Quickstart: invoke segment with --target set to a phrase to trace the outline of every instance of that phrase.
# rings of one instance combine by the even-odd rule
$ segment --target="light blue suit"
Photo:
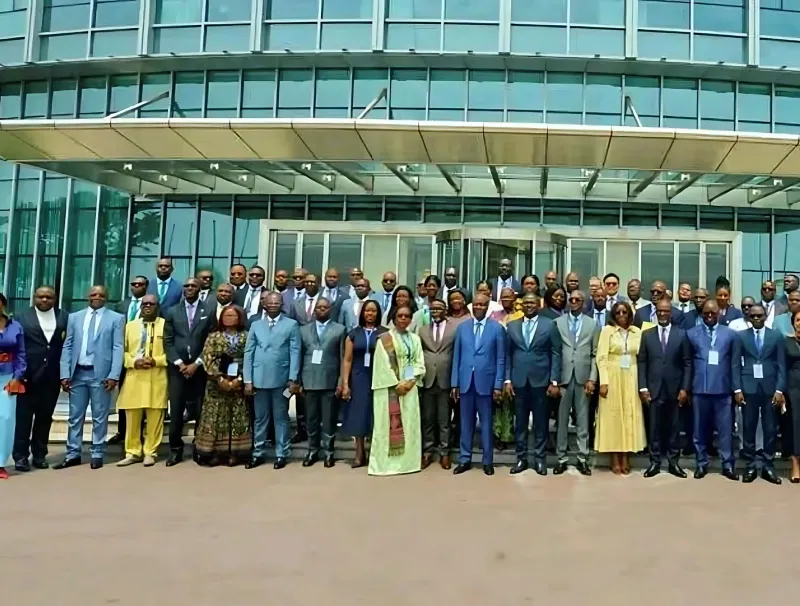
[[[95,332],[93,362],[92,367],[82,367],[78,365],[83,345],[84,323],[88,309],[71,314],[68,320],[67,329],[60,362],[60,379],[70,381],[68,434],[67,443],[67,460],[81,458],[83,427],[87,409],[91,406],[92,416],[92,445],[90,451],[92,459],[103,459],[112,394],[105,389],[103,382],[108,379],[118,381],[123,367],[124,341],[124,316],[105,307]]]
[[[283,395],[289,381],[296,382],[300,371],[301,351],[301,337],[298,323],[282,313],[275,326],[270,328],[268,319],[256,320],[250,327],[244,353],[243,379],[245,383],[252,383],[255,390],[254,405],[254,441],[253,458],[263,458],[266,454],[265,450],[267,429],[270,419],[274,417],[276,437],[276,457],[287,458],[290,450],[290,435],[291,423],[289,415],[289,400]]]
[[[788,312],[779,315],[774,318],[772,329],[785,336],[790,336],[794,335],[794,329],[792,325],[792,312]]]
[[[342,302],[338,318],[338,322],[346,327],[348,333],[358,327],[359,318],[354,311],[355,299],[348,298]],[[375,300],[371,294],[363,301],[371,300]],[[382,314],[385,310],[381,310],[378,317],[380,318]]]

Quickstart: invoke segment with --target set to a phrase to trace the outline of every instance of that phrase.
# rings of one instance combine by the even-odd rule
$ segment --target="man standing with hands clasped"
[[[764,326],[768,315],[762,305],[753,305],[749,312],[752,328],[738,333],[741,343],[741,365],[737,364],[735,370],[737,387],[734,394],[735,403],[743,408],[743,444],[740,457],[746,462],[747,469],[742,478],[745,483],[752,483],[758,475],[755,444],[756,432],[760,414],[763,431],[763,448],[760,452],[762,479],[774,484],[781,484],[781,480],[774,471],[774,459],[776,447],[778,415],[785,411],[786,366],[785,341],[779,333]]]

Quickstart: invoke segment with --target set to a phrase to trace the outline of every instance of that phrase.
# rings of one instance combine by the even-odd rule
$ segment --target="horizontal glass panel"
[[[499,0],[445,0],[445,20],[499,21]]]
[[[417,51],[439,51],[441,43],[441,25],[429,23],[391,23],[386,26],[386,40],[385,45],[388,50],[408,50],[413,49]]]
[[[689,29],[691,25],[691,10],[690,1],[677,2],[673,0],[639,0],[638,9],[638,22],[640,27],[645,27],[679,29]]]
[[[690,43],[688,34],[683,34],[660,32],[639,31],[638,36],[638,56],[643,58],[660,59],[662,58],[674,60],[688,60],[690,52]]]
[[[98,28],[103,27],[130,26],[138,25],[139,21],[140,5],[140,0],[96,0],[93,26]]]
[[[266,0],[267,12],[267,20],[293,20],[316,19],[319,17],[319,13],[320,7],[319,0]]]
[[[511,18],[513,22],[540,22],[563,23],[567,23],[567,0],[512,0]]]
[[[621,114],[622,109],[622,80],[620,76],[608,76],[589,74],[586,77],[586,87],[585,91],[586,107],[586,112],[609,113]]]
[[[425,108],[427,104],[427,93],[428,89],[427,74],[427,70],[396,69],[391,72],[392,76],[390,98],[392,108]]]
[[[760,12],[760,27],[761,35],[800,38],[800,6],[798,6],[796,11],[764,9],[764,2],[762,2],[762,8]]]
[[[239,73],[236,71],[216,71],[214,72],[209,72],[207,78],[207,107],[212,110],[215,109],[226,108],[233,109],[234,115],[238,105],[239,95]]]
[[[800,42],[781,41],[761,39],[760,44],[760,62],[761,66],[780,67],[784,66],[793,67],[800,67]]]
[[[114,30],[116,31],[98,32],[93,33],[92,40],[91,56],[96,57],[113,57],[132,56],[137,54],[138,48],[138,30]]]
[[[420,19],[437,20],[441,19],[443,7],[442,0],[389,0],[387,16],[391,19]]]
[[[508,90],[507,105],[510,110],[543,110],[544,106],[544,73],[536,72],[508,71],[508,77],[509,85]]]
[[[552,73],[548,73],[547,82],[546,94],[548,113],[548,120],[550,116],[549,110],[553,109],[560,112],[582,112],[583,108],[583,74]]]
[[[197,53],[200,49],[200,41],[201,27],[170,27],[168,28],[159,28],[154,30],[154,34],[153,53]]]
[[[664,86],[663,98],[664,108],[664,114],[678,117],[693,116],[697,116],[697,81],[686,79],[664,79]]]
[[[138,95],[138,75],[123,75],[121,76],[113,76],[110,83],[111,87],[109,112],[116,112],[136,104]]]
[[[272,24],[265,27],[265,33],[264,50],[317,50],[317,24]]]
[[[87,51],[87,34],[81,33],[79,34],[53,35],[40,38],[40,60],[55,60],[82,59],[86,57]]]
[[[345,20],[372,19],[372,14],[373,0],[323,0],[322,11],[322,19]]]
[[[468,94],[469,98],[469,107],[475,109],[491,109],[502,110],[504,107],[504,95],[506,87],[505,79],[507,75],[502,71],[485,71],[471,70],[469,74]]]
[[[323,23],[321,29],[321,43],[320,48],[323,50],[367,50],[371,48],[372,44],[372,28],[371,24],[365,23]]]
[[[0,38],[16,36],[24,36],[26,29],[27,12],[25,9],[19,10],[13,10],[13,3],[0,3]]]
[[[462,108],[466,106],[466,72],[463,70],[432,70],[431,73],[429,102],[431,108]]]
[[[695,3],[694,12],[694,30],[740,33],[745,33],[747,25],[746,8],[747,0],[738,0],[738,2],[717,2],[699,1]],[[739,4],[734,7],[730,4]]]
[[[74,117],[77,105],[77,82],[74,78],[53,80],[51,84],[51,100],[50,117],[55,118],[70,118]]]
[[[203,0],[155,0],[156,11],[155,14],[155,24],[177,24],[198,23],[203,20]]]
[[[515,26],[511,26],[511,52],[515,53],[533,55],[537,53],[545,54],[562,55],[567,54],[567,27],[527,26]]]
[[[613,25],[624,26],[625,0],[571,0],[570,11],[570,22],[574,24]]]
[[[770,85],[752,84],[739,83],[738,106],[738,120],[770,122],[771,107]]]
[[[720,62],[742,64],[746,63],[747,45],[747,40],[743,37],[734,37],[703,35],[696,34],[694,38],[694,61]]]
[[[306,70],[282,70],[280,73],[280,78],[278,94],[278,108],[310,108],[312,99],[312,74]]]
[[[349,70],[343,69],[321,69],[317,71],[316,86],[316,108],[349,108],[350,102],[350,74]]]
[[[224,51],[233,52],[245,52],[249,50],[250,46],[250,25],[209,25],[206,29],[205,52],[220,52]]]
[[[48,107],[48,81],[34,81],[25,83],[24,91],[25,91],[23,107],[23,118],[42,118],[47,117]]]
[[[602,56],[624,56],[624,30],[579,28],[575,27],[570,30],[569,53],[572,55],[593,56],[597,55]]]
[[[45,0],[42,15],[41,31],[46,32],[51,32],[88,29],[90,24],[90,0],[78,0],[69,2],[68,4],[57,0]]]
[[[270,108],[274,108],[275,90],[275,70],[247,70],[243,72],[242,107],[246,109]]]
[[[444,24],[444,51],[463,52],[471,51],[475,52],[496,53],[498,49],[499,26],[493,25],[464,25]]]
[[[245,0],[208,0],[208,5],[206,21],[211,22],[234,21],[249,21],[251,16],[251,3]]]
[[[24,61],[25,44],[25,38],[18,38],[20,39],[0,40],[0,63],[7,65],[21,63]]]

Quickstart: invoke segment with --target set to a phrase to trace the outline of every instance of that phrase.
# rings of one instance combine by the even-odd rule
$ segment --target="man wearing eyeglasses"
[[[764,307],[766,314],[765,326],[772,329],[775,318],[786,312],[787,308],[786,304],[780,302],[775,300],[776,290],[776,282],[769,280],[763,283],[761,287],[761,306]]]
[[[392,296],[397,284],[397,275],[393,272],[385,272],[382,277],[382,291],[374,297],[379,303],[381,307],[381,311],[385,314],[390,307]]]
[[[261,293],[266,290],[264,284],[266,274],[264,269],[260,265],[255,265],[248,270],[247,287],[236,292],[235,297],[235,303],[244,309],[247,317],[258,313],[260,305],[260,301]]]
[[[634,325],[641,329],[644,323],[646,322],[653,326],[658,324],[657,309],[657,302],[667,296],[667,286],[665,282],[660,280],[656,280],[651,284],[650,295],[651,302],[637,310],[634,319]],[[672,307],[670,319],[671,323],[675,323],[679,321],[682,315],[680,309]]]
[[[610,311],[615,304],[619,302],[628,302],[629,300],[626,296],[619,294],[620,279],[618,275],[612,272],[605,275],[603,279],[603,286],[605,290],[607,298],[607,309]]]

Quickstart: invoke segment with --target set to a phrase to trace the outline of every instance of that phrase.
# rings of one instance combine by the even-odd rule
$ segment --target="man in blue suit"
[[[281,313],[282,297],[278,292],[269,292],[263,302],[267,317],[254,322],[250,328],[245,348],[243,364],[243,377],[246,395],[254,397],[254,446],[251,460],[245,467],[250,470],[266,463],[266,436],[268,423],[274,418],[276,438],[276,454],[275,469],[285,468],[291,445],[291,422],[289,414],[289,395],[298,391],[297,384],[301,358],[301,338],[298,322]]]
[[[553,398],[559,397],[559,384],[561,372],[561,340],[554,321],[538,315],[539,308],[538,297],[533,294],[527,294],[522,298],[523,318],[510,322],[507,327],[508,349],[505,388],[506,393],[515,398],[515,434],[517,463],[511,470],[511,474],[517,474],[528,469],[528,429],[529,417],[533,414],[535,439],[534,444],[534,469],[540,475],[546,475],[546,447],[549,425],[546,396]]]
[[[451,376],[452,398],[460,403],[460,463],[454,470],[454,474],[460,474],[471,469],[472,445],[477,413],[481,427],[482,462],[485,475],[494,475],[493,460],[492,405],[500,396],[505,376],[506,337],[504,328],[497,322],[486,318],[489,300],[485,295],[477,295],[473,300],[473,320],[460,323],[456,331]]]
[[[767,313],[762,305],[752,305],[749,314],[752,328],[738,333],[741,343],[741,365],[735,365],[739,388],[735,390],[734,398],[737,405],[743,407],[743,444],[741,456],[748,465],[742,479],[745,483],[752,483],[758,475],[755,441],[760,414],[763,430],[763,448],[760,452],[762,478],[773,484],[782,484],[774,469],[774,460],[777,436],[777,408],[785,409],[785,401],[783,393],[786,388],[786,359],[784,339],[778,332],[765,327]]]
[[[162,315],[171,307],[175,305],[181,300],[182,294],[182,285],[175,279],[171,277],[174,270],[173,262],[171,258],[166,257],[158,260],[156,268],[156,272],[157,276],[155,280],[150,280],[148,286],[147,293],[157,295],[159,300],[159,307]]]
[[[694,371],[692,386],[692,400],[694,416],[694,440],[697,464],[694,477],[700,479],[706,476],[708,471],[707,441],[712,423],[716,428],[724,476],[729,479],[738,480],[732,448],[732,416],[731,393],[739,388],[737,367],[741,362],[741,342],[736,332],[718,323],[719,307],[715,301],[707,301],[703,307],[703,324],[689,330],[687,334],[692,348]]]
[[[702,309],[708,299],[708,290],[701,288],[694,290],[693,298],[694,308],[684,313],[678,318],[681,328],[688,332],[690,329],[703,324],[702,315]]]
[[[347,298],[342,302],[338,317],[338,323],[344,325],[349,333],[359,325],[359,315],[364,303],[373,298],[369,280],[362,278],[356,280],[354,285],[355,293],[355,297]]]
[[[60,376],[62,389],[69,393],[69,423],[66,458],[53,469],[63,469],[80,465],[84,422],[87,409],[91,405],[92,423],[91,469],[102,468],[108,425],[108,416],[111,404],[111,393],[117,386],[123,366],[123,336],[124,316],[106,308],[107,292],[104,286],[93,286],[89,294],[89,308],[70,315],[60,363]]]
[[[667,286],[665,282],[658,280],[652,283],[650,291],[651,297],[651,302],[637,309],[636,308],[633,324],[639,328],[641,328],[644,322],[648,322],[654,325],[659,324],[657,312],[657,303],[662,297],[666,296]],[[671,310],[671,323],[680,324],[681,320],[682,314],[679,308],[673,306]]]

